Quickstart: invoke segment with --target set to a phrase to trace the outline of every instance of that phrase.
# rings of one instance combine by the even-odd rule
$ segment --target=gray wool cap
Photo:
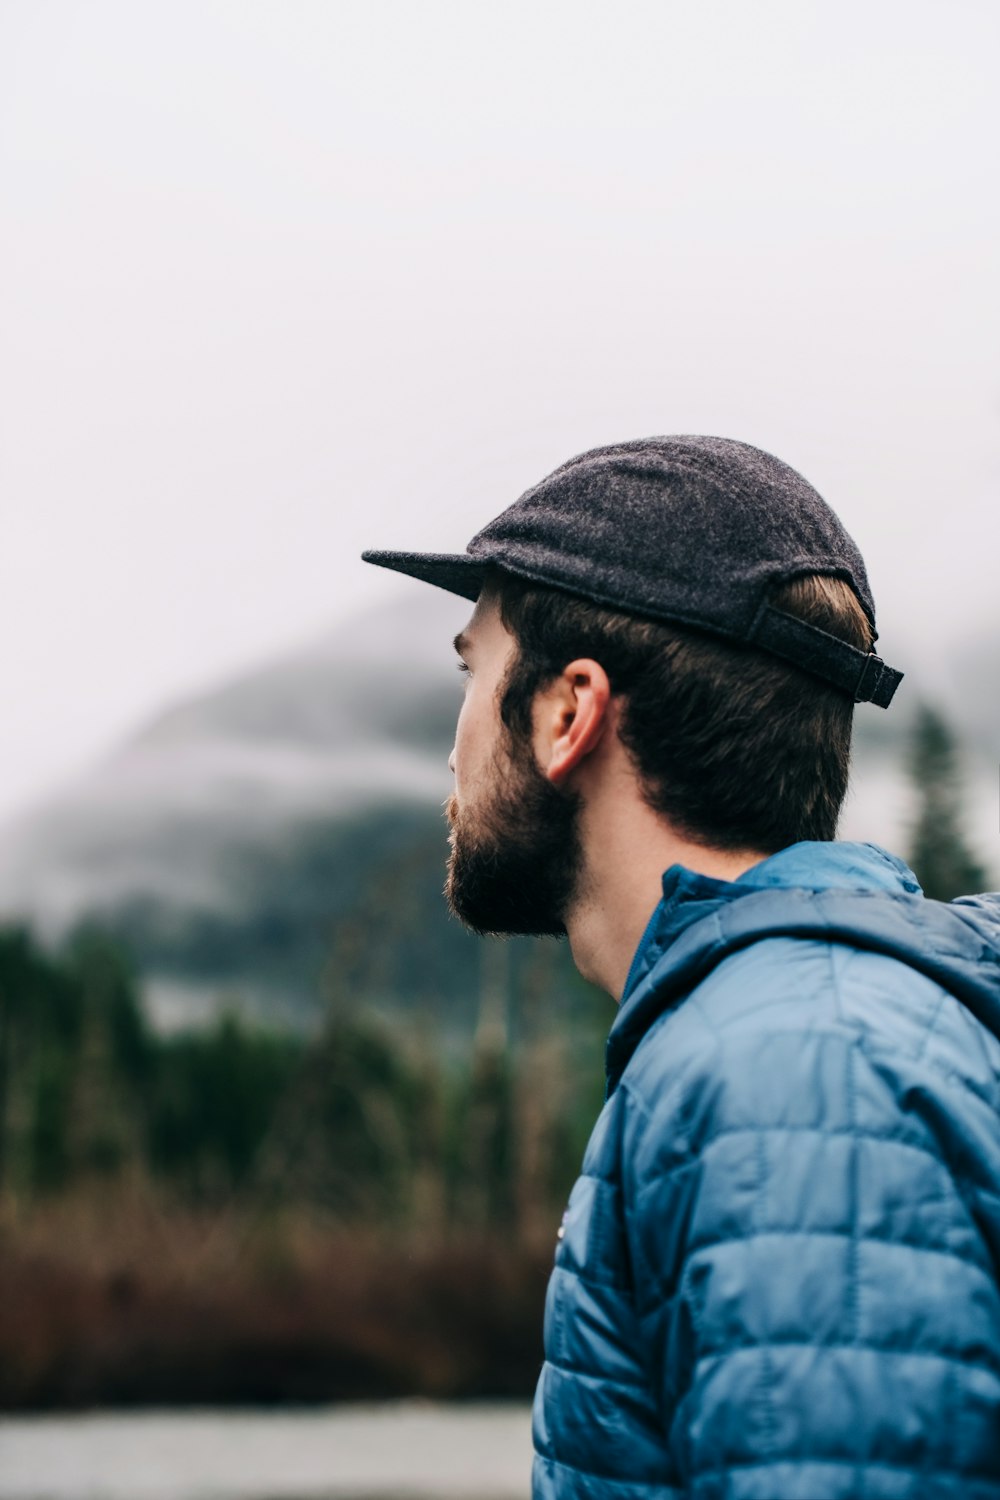
[[[711,436],[674,436],[640,439],[593,449],[569,460],[529,490],[472,538],[464,555],[366,550],[364,561],[399,571],[475,601],[491,570],[498,569],[637,616],[686,625],[772,653],[837,686],[854,699],[887,707],[903,675],[878,658],[779,610],[769,602],[775,586],[811,572],[839,577],[851,584],[877,637],[874,605],[861,553],[830,507],[797,472],[773,456],[744,443]]]

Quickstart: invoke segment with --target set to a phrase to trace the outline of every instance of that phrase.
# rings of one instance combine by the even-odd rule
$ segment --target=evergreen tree
[[[962,828],[960,764],[957,743],[946,721],[932,708],[923,704],[918,711],[913,733],[909,761],[909,772],[917,793],[917,811],[912,830],[909,860],[927,896],[935,899],[946,900],[985,889],[988,883],[985,871],[969,848]]]
[[[72,1081],[64,1119],[68,1134],[68,1158],[73,1176],[79,1179],[117,1177],[128,1165],[136,1169],[146,1150],[146,1097],[143,1089],[150,1075],[150,1042],[142,1015],[136,985],[125,957],[116,946],[96,930],[80,930],[63,956],[62,966],[74,985],[79,1013],[79,1030],[72,1058]]]
[[[78,986],[62,962],[43,952],[25,928],[10,926],[0,928],[0,1199],[28,1192],[35,1185],[50,1186],[63,1179],[67,1165],[66,1154],[65,1108],[80,1035],[80,1008]]]

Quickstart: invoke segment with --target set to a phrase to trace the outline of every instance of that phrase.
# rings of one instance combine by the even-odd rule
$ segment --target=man
[[[874,655],[875,611],[861,555],[832,512],[798,474],[760,450],[720,438],[680,437],[630,442],[589,452],[563,465],[477,534],[461,556],[371,552],[364,556],[478,601],[456,645],[469,677],[454,746],[448,896],[454,911],[477,932],[567,934],[577,967],[621,1003],[607,1046],[607,1095],[563,1222],[545,1309],[545,1354],[534,1410],[535,1497],[756,1497],[819,1500],[848,1497],[1000,1496],[1000,896],[931,903],[901,860],[873,845],[833,842],[846,784],[854,701],[888,706],[901,675]]]

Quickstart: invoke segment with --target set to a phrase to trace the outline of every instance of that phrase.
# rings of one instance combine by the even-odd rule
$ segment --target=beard
[[[530,745],[522,746],[515,742],[496,758],[494,778],[488,792],[474,805],[464,806],[452,795],[445,810],[451,830],[445,894],[451,912],[467,927],[481,936],[563,936],[566,932],[566,916],[578,892],[583,863],[579,824],[580,800],[577,794],[558,790],[538,769]]]

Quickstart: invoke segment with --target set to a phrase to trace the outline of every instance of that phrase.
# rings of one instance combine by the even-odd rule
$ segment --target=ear
[[[611,691],[606,671],[593,659],[581,659],[571,662],[549,686],[541,691],[536,702],[535,725],[535,749],[542,771],[552,783],[559,784],[596,748],[607,726]]]

